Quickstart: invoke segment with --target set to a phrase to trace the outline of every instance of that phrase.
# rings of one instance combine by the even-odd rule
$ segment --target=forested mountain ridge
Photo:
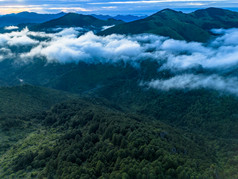
[[[238,13],[231,11],[223,9],[215,8],[209,8],[207,9],[198,10],[192,13],[187,14],[182,12],[169,9],[165,9],[154,14],[144,19],[119,25],[105,30],[105,31],[98,33],[101,35],[107,35],[116,33],[119,34],[131,34],[150,33],[168,37],[179,40],[194,41],[203,42],[207,42],[212,35],[211,29],[218,28],[233,28],[238,27]]]
[[[89,15],[85,15],[73,13],[69,13],[64,16],[57,19],[54,19],[50,21],[35,25],[30,29],[35,30],[44,30],[50,28],[64,27],[62,28],[70,27],[74,27],[89,28],[89,29],[94,27],[95,28],[102,28],[103,26],[107,26],[120,24],[124,23],[124,22],[120,20],[110,19],[105,20],[101,20]]]

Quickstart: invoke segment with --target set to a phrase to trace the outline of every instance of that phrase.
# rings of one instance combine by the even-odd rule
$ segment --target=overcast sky
[[[16,13],[23,11],[29,11],[41,13],[55,13],[63,11],[66,12],[75,12],[87,14],[93,14],[91,13],[100,14],[108,14],[112,15],[121,14],[132,14],[141,15],[145,14],[149,15],[158,11],[165,8],[170,8],[187,12],[192,11],[196,9],[210,7],[215,7],[226,8],[234,10],[238,9],[238,0],[190,0],[192,1],[184,0],[117,0],[113,1],[107,0],[0,0],[0,14]]]

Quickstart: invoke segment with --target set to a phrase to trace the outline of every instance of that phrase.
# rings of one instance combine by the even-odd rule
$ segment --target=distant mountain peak
[[[57,14],[64,14],[65,15],[67,13],[63,12],[61,12]]]
[[[172,9],[168,8],[164,9],[158,12],[160,13],[164,13],[169,12],[177,13],[179,12]]]
[[[170,15],[174,16],[172,15],[184,14],[184,13],[180,11],[176,11],[172,9],[167,8],[165,9],[164,9],[160,11],[159,11],[156,13],[152,15],[152,17],[155,16],[162,16],[167,15],[172,16]]]
[[[45,30],[54,28],[59,27],[65,27],[63,28],[70,27],[79,27],[92,30],[99,31],[104,26],[108,26],[115,25],[123,23],[123,21],[115,20],[116,19],[101,20],[90,15],[86,15],[74,13],[67,13],[67,14],[61,17],[44,23],[38,24],[32,27],[33,30]]]

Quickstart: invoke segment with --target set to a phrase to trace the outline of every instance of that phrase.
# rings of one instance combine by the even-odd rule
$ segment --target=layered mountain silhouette
[[[41,23],[54,19],[61,17],[65,15],[65,13],[51,14],[39,14],[31,12],[20,12],[22,13],[12,14],[11,14],[0,16],[0,27],[8,26],[13,25],[23,24],[36,23]]]
[[[154,14],[144,19],[135,21],[129,23],[121,24],[111,28],[99,33],[101,35],[107,35],[115,33],[118,34],[131,34],[150,33],[168,37],[180,40],[195,41],[202,42],[206,42],[210,38],[212,34],[210,30],[214,28],[231,28],[238,27],[238,13],[228,10],[216,8],[207,8],[209,9],[198,10],[192,13],[187,14],[182,12],[175,11],[170,9],[165,9]]]

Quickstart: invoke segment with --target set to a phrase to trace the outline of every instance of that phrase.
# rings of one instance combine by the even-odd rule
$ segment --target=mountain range
[[[84,15],[73,13],[68,13],[62,17],[45,22],[38,25],[35,25],[31,28],[34,30],[41,30],[60,27],[66,28],[67,27],[72,27],[91,28],[101,28],[104,26],[108,26],[121,24],[124,22],[120,20],[111,19],[105,20],[101,20],[89,15]]]
[[[57,14],[40,14],[32,12],[23,12],[19,13],[16,13],[4,15],[0,16],[0,27],[11,26],[22,24],[37,24],[53,20],[61,17],[67,14],[67,13],[62,12]],[[124,15],[110,16],[108,15],[99,15],[93,14],[87,16],[92,16],[98,19],[106,21],[110,19],[112,20],[112,19],[120,21],[129,22],[145,18],[148,16],[144,16]],[[73,25],[75,24],[70,24]]]
[[[169,9],[165,9],[154,14],[148,17],[127,16],[116,16],[114,17],[102,15],[84,15],[73,13],[64,14],[64,13],[46,15],[48,14],[40,14],[24,12],[23,13],[6,15],[0,17],[0,26],[23,24],[21,27],[25,26],[24,24],[28,25],[32,30],[47,30],[55,28],[78,27],[85,28],[86,31],[94,30],[99,35],[122,34],[131,34],[150,33],[168,37],[179,40],[206,42],[215,35],[211,30],[221,28],[225,29],[238,27],[237,16],[238,18],[238,13],[233,11],[216,8],[208,8],[206,9],[197,10],[191,13],[185,13]],[[125,23],[121,19],[120,17],[124,17]],[[102,27],[106,27],[104,32]]]
[[[146,18],[132,22],[123,24],[107,29],[104,31],[99,33],[100,35],[119,34],[131,34],[150,33],[168,37],[179,40],[205,42],[214,34],[209,30],[216,28],[234,28],[238,27],[238,23],[237,19],[238,17],[238,13],[232,11],[216,8],[210,8],[206,9],[198,10],[188,14],[181,12],[176,11],[169,9],[165,9]]]
[[[22,24],[40,23],[41,23],[54,19],[61,17],[65,15],[65,13],[51,14],[39,14],[31,12],[20,12],[22,13],[12,14],[11,14],[0,16],[0,27],[8,26],[12,26]]]

